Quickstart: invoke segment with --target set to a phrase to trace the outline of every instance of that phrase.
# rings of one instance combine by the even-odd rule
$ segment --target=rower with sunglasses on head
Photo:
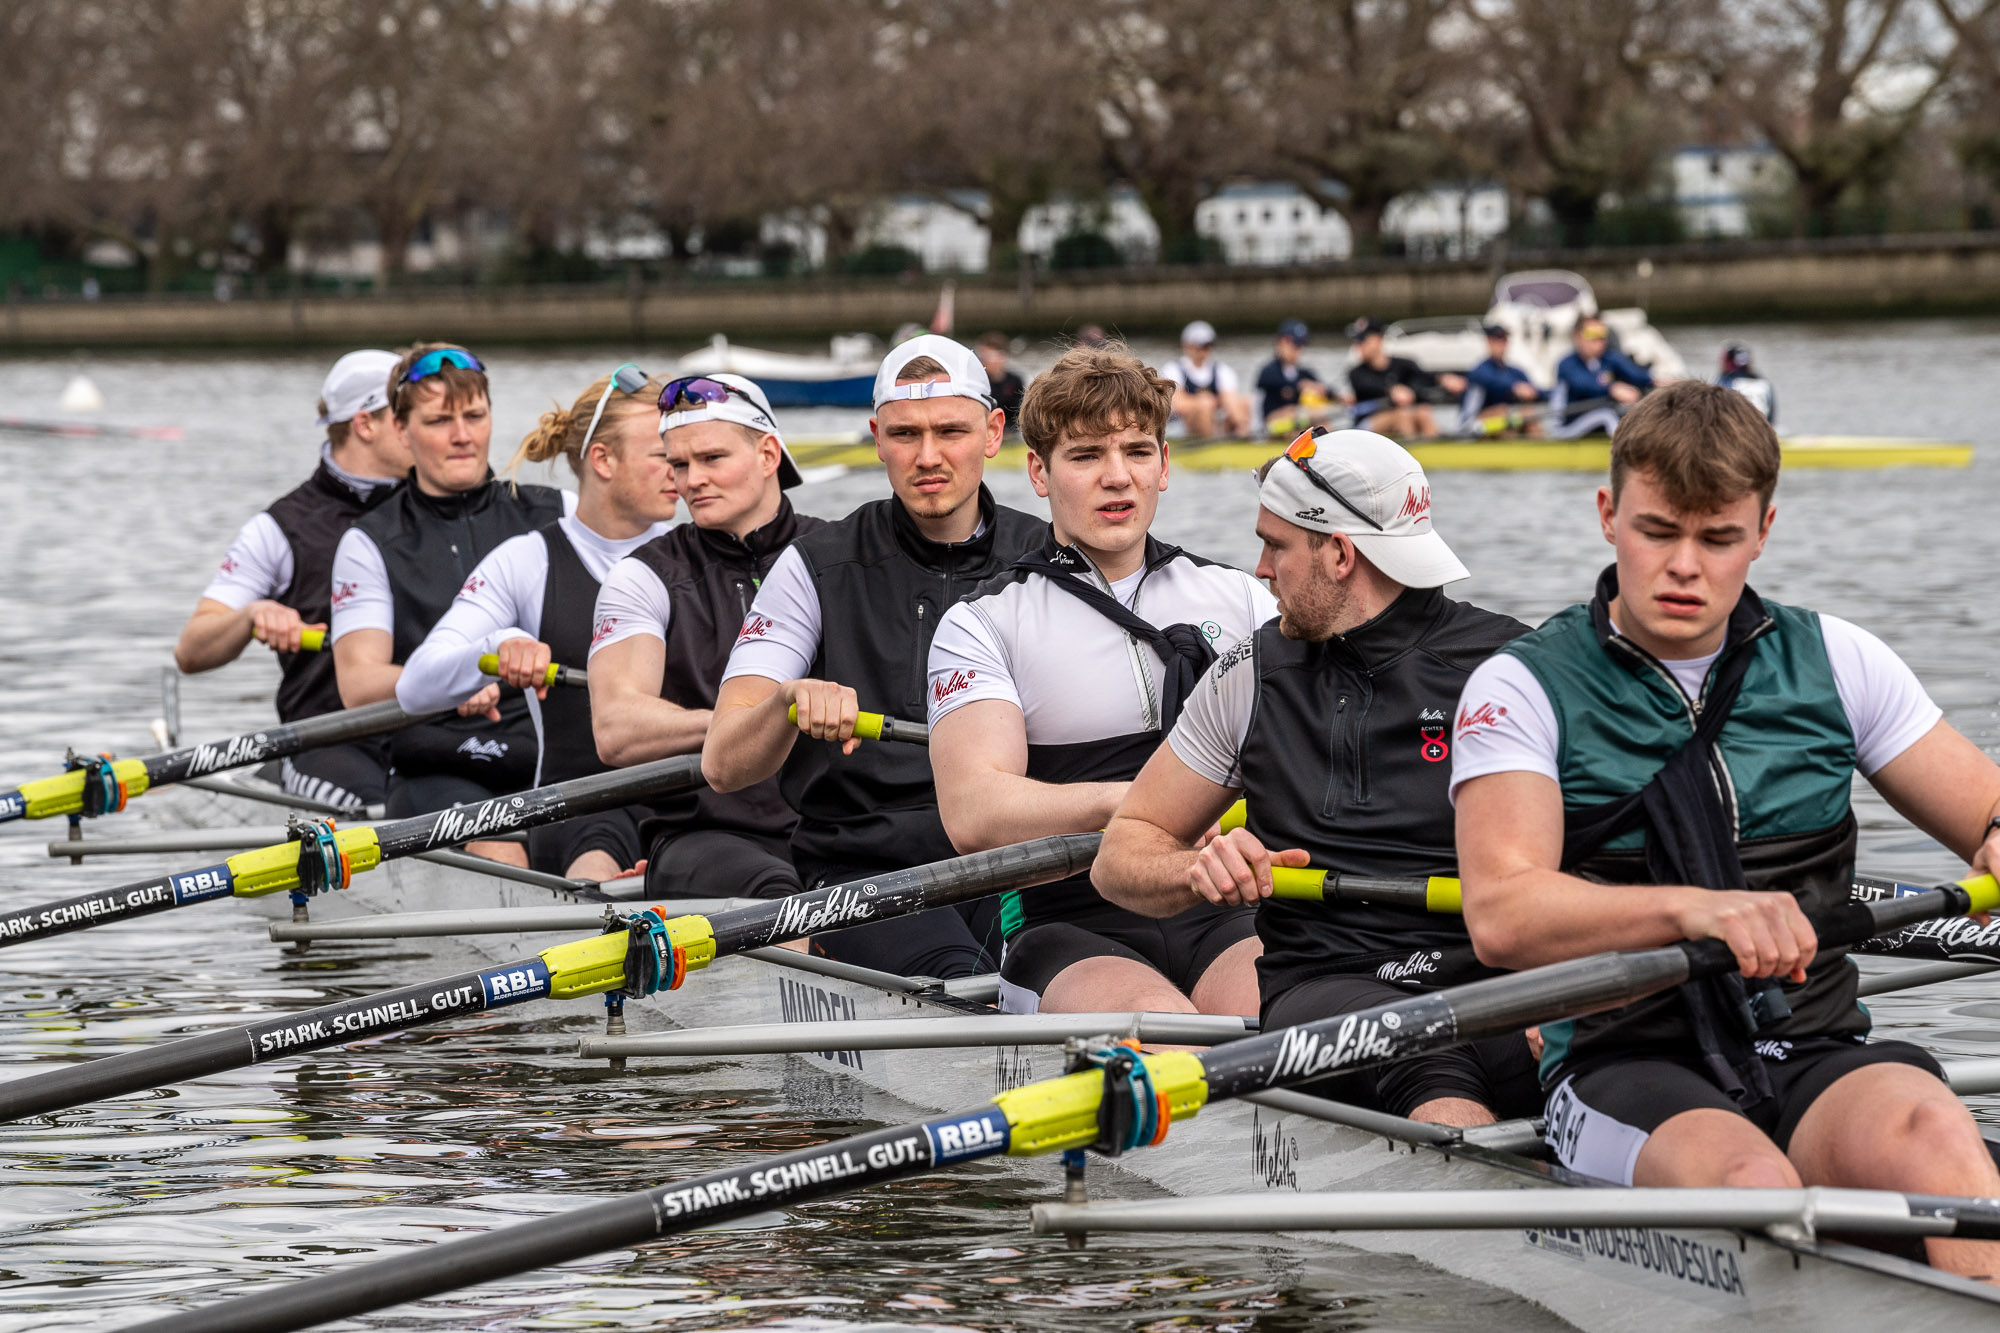
[[[482,362],[460,346],[432,343],[406,348],[389,374],[389,403],[395,424],[409,443],[413,464],[408,482],[348,530],[337,549],[332,575],[330,640],[342,702],[350,708],[394,697],[405,662],[447,610],[480,561],[510,538],[529,533],[574,511],[576,493],[496,480],[488,459],[492,426],[488,382]],[[387,812],[395,819],[532,786],[539,752],[533,719],[519,689],[503,690],[497,723],[483,711],[405,728],[392,736]],[[527,855],[516,843],[474,842],[467,849],[521,866]]]
[[[625,766],[701,750],[725,665],[763,578],[793,539],[823,525],[823,520],[797,513],[784,493],[803,481],[782,440],[767,397],[754,382],[731,374],[672,380],[658,396],[658,428],[690,521],[639,547],[612,569],[598,595],[589,661],[589,683],[597,751],[610,764]],[[705,790],[662,799],[640,825],[649,897],[781,897],[802,889],[788,843],[797,818],[772,777],[730,793]]]
[[[1196,902],[1255,905],[1264,952],[1258,966],[1264,1029],[1294,1026],[1494,974],[1475,957],[1462,919],[1374,904],[1292,901],[1270,897],[1273,865],[1396,878],[1456,874],[1448,734],[1457,697],[1474,668],[1527,629],[1514,619],[1445,597],[1438,589],[1468,573],[1432,528],[1428,479],[1408,451],[1372,431],[1311,429],[1262,469],[1256,530],[1264,546],[1257,572],[1278,596],[1279,617],[1222,655],[1196,688],[1179,721],[1131,786],[1107,829],[1091,878],[1105,897],[1142,914],[1169,918]],[[1415,1119],[1469,1126],[1538,1112],[1542,1099],[1526,1037],[1515,1033],[1326,1082],[1324,1094]],[[1247,801],[1247,825],[1203,843],[1204,834],[1240,793]]]
[[[984,463],[1000,449],[1006,417],[994,402],[986,372],[971,350],[938,335],[921,335],[892,349],[875,378],[871,427],[893,494],[799,538],[773,565],[740,629],[722,680],[703,751],[703,771],[716,791],[738,791],[779,773],[781,789],[800,817],[791,845],[802,882],[810,887],[951,858],[955,853],[939,817],[928,754],[914,746],[860,741],[853,732],[859,709],[915,720],[925,715],[925,657],[944,611],[1043,542],[1045,523],[997,504],[982,482]],[[954,977],[992,969],[997,904],[990,900],[815,937],[815,952],[905,975]]]
[[[405,663],[394,692],[403,709],[416,715],[454,708],[498,722],[501,688],[510,687],[534,696],[528,707],[539,713],[539,771],[533,785],[547,785],[608,770],[595,745],[590,699],[582,690],[547,688],[550,663],[581,668],[590,651],[594,605],[603,579],[618,561],[664,532],[677,509],[674,481],[656,426],[656,385],[629,362],[592,384],[567,410],[547,411],[519,447],[507,471],[563,457],[579,484],[576,512],[503,542],[477,565],[446,612]],[[600,881],[632,870],[643,857],[638,821],[647,811],[633,807],[608,810],[531,830],[528,837],[529,863],[535,870]],[[497,680],[481,675],[477,661],[489,652],[497,657]]]
[[[388,417],[388,378],[397,354],[368,348],[351,352],[337,360],[321,387],[318,422],[326,431],[313,476],[245,523],[181,633],[174,655],[179,670],[196,674],[234,661],[254,638],[278,654],[281,676],[275,704],[279,718],[287,723],[340,710],[342,705],[330,654],[300,652],[302,632],[327,629],[331,570],[337,545],[351,522],[387,498],[411,466],[408,445]],[[377,805],[383,801],[388,767],[386,741],[370,739],[314,750],[282,761],[282,783],[290,794],[343,806]]]

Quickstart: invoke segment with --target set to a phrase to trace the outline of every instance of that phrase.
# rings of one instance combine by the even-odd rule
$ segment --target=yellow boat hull
[[[1610,441],[1602,437],[1571,441],[1493,439],[1437,440],[1409,446],[1420,463],[1428,470],[1559,471],[1605,472],[1609,459]],[[1887,437],[1841,436],[1799,436],[1782,439],[1786,468],[1879,469],[1897,467],[1967,468],[1972,462],[1975,447],[1971,443]],[[1279,451],[1278,442],[1241,440],[1174,445],[1170,457],[1175,466],[1198,471],[1253,470]],[[878,465],[873,444],[846,439],[819,438],[787,442],[801,466],[844,465],[853,469]],[[1022,467],[1026,448],[1017,443],[1004,447],[995,465],[1005,468]]]

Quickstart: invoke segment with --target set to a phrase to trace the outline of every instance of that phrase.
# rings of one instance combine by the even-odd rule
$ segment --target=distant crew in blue
[[[1753,368],[1751,348],[1739,341],[1731,341],[1722,349],[1720,373],[1715,381],[1717,385],[1734,390],[1749,400],[1771,424],[1776,425],[1776,402],[1774,385]]]
[[[1507,360],[1510,332],[1504,325],[1490,324],[1483,327],[1489,356],[1464,373],[1466,388],[1461,399],[1460,430],[1466,434],[1497,434],[1503,432],[1533,436],[1541,434],[1540,420],[1522,416],[1522,406],[1540,402],[1546,397],[1525,372]]]
[[[1579,322],[1573,336],[1574,351],[1557,366],[1557,380],[1549,401],[1560,422],[1551,432],[1565,439],[1595,433],[1612,434],[1623,411],[1656,386],[1648,371],[1617,350],[1609,348],[1609,330],[1603,322],[1592,317]]]

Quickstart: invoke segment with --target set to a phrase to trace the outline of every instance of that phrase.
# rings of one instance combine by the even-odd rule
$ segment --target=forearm
[[[701,749],[703,774],[712,789],[722,792],[737,791],[778,773],[800,733],[790,718],[784,692],[776,683],[753,677],[741,677],[724,683]],[[730,690],[739,681],[754,681],[770,690],[760,698],[741,699],[742,691]]]
[[[478,658],[495,650],[506,637],[527,637],[521,630],[502,631],[478,641],[469,641],[456,634],[434,634],[414,650],[393,681],[393,692],[401,707],[411,714],[428,714],[452,709],[488,684],[490,679],[478,669]]]
[[[354,708],[394,698],[403,667],[389,662],[366,662],[341,665],[336,676],[343,707]]]
[[[1538,866],[1481,873],[1467,868],[1462,888],[1465,920],[1479,959],[1487,965],[1516,970],[1564,961],[1596,953],[1658,947],[1686,939],[1682,916],[1690,895],[1706,891],[1682,886],[1604,885]]]
[[[963,855],[1050,835],[1095,831],[1106,826],[1130,784],[1126,782],[1048,784],[1006,771],[986,769],[962,782],[939,785],[940,813],[954,847]]]
[[[177,642],[174,654],[176,665],[182,672],[192,674],[215,669],[236,659],[252,640],[252,624],[247,608],[233,610],[218,606],[209,610],[198,610],[185,625]]]
[[[1197,855],[1193,848],[1156,824],[1128,816],[1114,816],[1109,822],[1091,873],[1092,883],[1106,900],[1141,915],[1156,918],[1171,917],[1199,903],[1189,885],[1189,876]]]
[[[592,727],[600,760],[617,768],[701,751],[711,725],[713,710],[684,708],[656,696],[650,698],[627,694],[600,700],[593,696]]]

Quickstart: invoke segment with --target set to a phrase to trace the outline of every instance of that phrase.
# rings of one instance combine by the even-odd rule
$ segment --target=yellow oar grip
[[[1272,867],[1273,898],[1285,899],[1323,901],[1327,871],[1281,867]]]
[[[1959,881],[1959,886],[1967,892],[1971,899],[1970,913],[1978,913],[2000,910],[2000,882],[1992,875],[1982,875]]]
[[[498,661],[497,654],[488,653],[479,657],[476,665],[482,674],[493,676],[498,674]],[[545,672],[544,685],[550,687],[555,686],[560,668],[558,664],[550,663]]]
[[[327,630],[307,629],[301,632],[300,652],[320,652],[325,648]]]
[[[300,844],[294,840],[240,853],[229,858],[226,863],[231,875],[234,894],[239,897],[255,897],[298,887],[299,881],[297,870]],[[357,874],[373,869],[381,863],[379,840],[373,827],[337,829],[334,840],[348,860],[350,871]]]
[[[1425,906],[1427,911],[1442,914],[1462,914],[1461,882],[1455,878],[1433,876],[1426,880]]]
[[[1003,1091],[994,1100],[1010,1124],[1008,1156],[1029,1156],[1087,1146],[1098,1138],[1097,1114],[1104,1087],[1104,1075],[1094,1069]],[[1191,1052],[1175,1051],[1142,1056],[1156,1091],[1165,1094],[1172,1120],[1191,1118],[1206,1103],[1208,1089],[1201,1063]]]
[[[18,790],[25,802],[25,818],[36,819],[79,813],[83,810],[84,770],[73,770],[56,776],[22,783]],[[146,792],[149,786],[145,762],[139,760],[114,761],[113,773],[125,786],[128,799]]]
[[[1223,813],[1218,822],[1221,832],[1227,833],[1247,825],[1247,802],[1239,798]]]
[[[854,735],[864,740],[881,741],[884,715],[863,711],[857,714]],[[788,709],[788,717],[792,724],[796,725],[798,721],[798,710],[795,704]]]
[[[549,971],[552,998],[572,998],[614,990],[624,983],[624,966],[629,937],[624,931],[615,931],[554,946],[539,954]],[[687,973],[706,968],[717,956],[712,924],[704,916],[688,915],[664,920],[670,942],[682,951]],[[660,909],[653,908],[654,914],[664,916]]]

